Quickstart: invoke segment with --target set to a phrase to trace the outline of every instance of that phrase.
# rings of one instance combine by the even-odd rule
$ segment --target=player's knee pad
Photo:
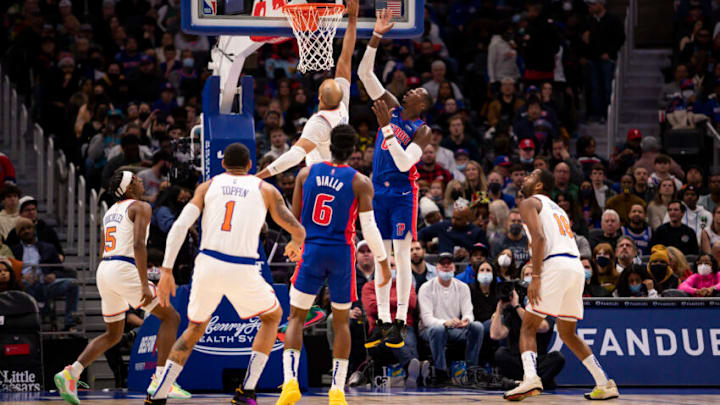
[[[304,310],[309,310],[313,304],[315,300],[316,296],[302,292],[298,290],[293,286],[290,291],[290,305],[299,309]]]

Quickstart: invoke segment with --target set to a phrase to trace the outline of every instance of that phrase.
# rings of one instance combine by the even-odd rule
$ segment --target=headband
[[[126,191],[132,180],[133,174],[132,172],[128,171],[123,171],[123,176],[119,186],[118,187],[115,192],[116,196],[118,197],[122,197],[122,196]]]

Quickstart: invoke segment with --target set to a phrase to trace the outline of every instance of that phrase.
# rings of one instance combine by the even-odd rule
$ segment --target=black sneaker
[[[143,404],[150,405],[164,405],[167,403],[167,399],[152,399],[150,394],[147,394],[146,399]]]
[[[446,370],[435,369],[435,374],[432,380],[432,386],[437,388],[441,388],[450,385],[452,385],[452,381],[449,374]]]
[[[392,324],[383,340],[385,345],[390,348],[402,348],[405,344],[404,340],[405,330],[405,322],[396,319]]]
[[[256,396],[255,390],[244,390],[240,388],[236,388],[234,397],[231,402],[233,404],[238,404],[257,405]]]
[[[369,349],[378,346],[382,342],[384,338],[387,334],[392,325],[391,323],[385,323],[380,320],[378,320],[375,327],[367,338],[364,346]]]

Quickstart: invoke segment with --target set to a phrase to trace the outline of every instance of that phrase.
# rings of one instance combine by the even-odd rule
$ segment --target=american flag
[[[398,18],[402,16],[402,6],[403,0],[385,0],[386,6],[391,11],[393,18]],[[376,5],[378,9],[382,9],[382,2],[378,1]]]

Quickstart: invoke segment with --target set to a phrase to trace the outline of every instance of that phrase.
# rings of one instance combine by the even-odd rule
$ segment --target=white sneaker
[[[426,388],[429,384],[430,372],[430,363],[428,360],[424,360],[421,364],[421,372],[420,372],[423,384]]]
[[[511,401],[520,401],[526,398],[534,396],[540,395],[543,389],[541,380],[539,376],[532,377],[534,378],[523,380],[517,387],[512,390],[508,391],[504,394],[504,399]]]
[[[420,363],[418,359],[412,358],[408,364],[407,370],[408,374],[405,383],[405,388],[417,388],[417,380],[420,373]]]
[[[616,383],[611,378],[606,385],[602,386],[597,386],[589,393],[585,393],[584,396],[587,400],[605,400],[617,398],[619,397],[619,394]]]

